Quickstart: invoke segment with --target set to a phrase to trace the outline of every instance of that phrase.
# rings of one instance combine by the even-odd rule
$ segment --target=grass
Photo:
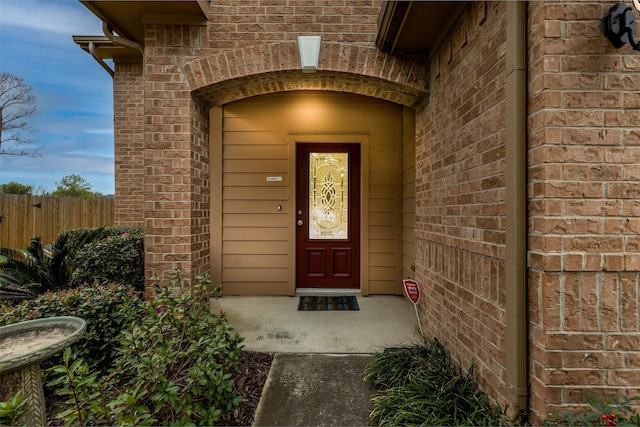
[[[454,363],[448,350],[437,340],[403,346],[386,348],[375,355],[365,370],[365,380],[371,382],[377,390],[373,398],[373,409],[370,416],[372,422],[380,426],[419,425],[500,425],[504,423],[504,415],[500,407],[490,401],[486,393],[480,390],[476,381],[473,366],[468,370],[463,370],[458,363]]]

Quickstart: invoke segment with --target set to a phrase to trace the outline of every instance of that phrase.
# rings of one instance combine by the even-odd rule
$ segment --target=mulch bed
[[[234,386],[235,390],[243,399],[238,408],[232,413],[223,415],[218,425],[235,426],[250,426],[253,420],[274,356],[272,353],[263,353],[248,351],[243,351],[239,370],[234,375]]]

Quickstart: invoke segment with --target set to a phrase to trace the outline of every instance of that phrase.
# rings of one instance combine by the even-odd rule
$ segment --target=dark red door
[[[297,152],[296,163],[296,279],[298,288],[360,288],[360,145],[353,143],[298,143],[296,147]]]

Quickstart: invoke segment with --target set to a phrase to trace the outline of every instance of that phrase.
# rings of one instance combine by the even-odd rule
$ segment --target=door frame
[[[365,296],[369,294],[369,211],[369,135],[364,133],[337,133],[333,134],[319,133],[288,133],[289,157],[289,173],[294,179],[290,180],[289,191],[289,199],[292,203],[292,206],[296,206],[296,191],[297,183],[295,178],[296,166],[296,144],[313,143],[355,143],[360,145],[360,268],[360,293]],[[294,209],[291,213],[289,224],[289,253],[293,255],[289,257],[289,295],[296,295],[296,283],[296,219]],[[357,291],[357,287],[352,290]]]

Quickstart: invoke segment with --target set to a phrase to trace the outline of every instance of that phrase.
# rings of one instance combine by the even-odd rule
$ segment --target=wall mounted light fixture
[[[603,30],[604,34],[612,43],[615,48],[619,48],[629,42],[633,49],[640,51],[640,41],[635,39],[636,19],[632,8],[621,2],[613,6],[608,13],[603,19]]]
[[[303,73],[312,73],[317,71],[319,60],[321,41],[321,36],[298,36],[298,44],[301,66]]]

